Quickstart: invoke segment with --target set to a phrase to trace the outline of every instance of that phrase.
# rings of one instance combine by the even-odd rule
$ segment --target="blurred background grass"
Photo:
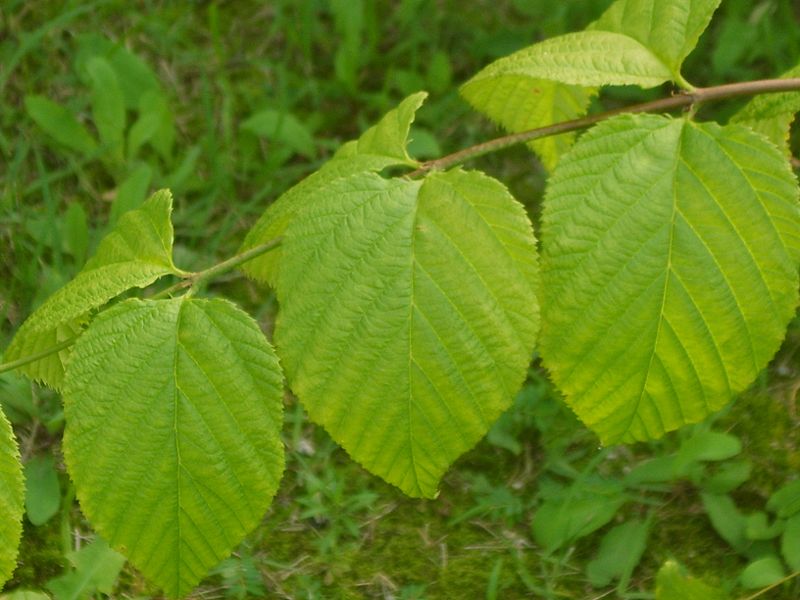
[[[546,37],[582,28],[602,12],[611,0],[475,0],[403,0],[399,1],[335,0],[210,2],[4,1],[0,13],[0,348],[37,304],[74,275],[112,221],[156,189],[169,186],[175,195],[176,263],[186,269],[203,268],[235,252],[247,230],[271,201],[326,160],[342,142],[353,138],[408,94],[424,89],[432,93],[413,127],[411,152],[419,158],[433,158],[494,136],[499,132],[458,98],[457,86],[494,59]],[[619,477],[646,458],[670,454],[692,432],[676,434],[659,443],[607,451],[598,461],[596,439],[575,422],[536,368],[515,407],[490,436],[449,471],[437,501],[411,501],[361,470],[287,398],[288,469],[279,495],[264,524],[199,590],[198,597],[375,598],[599,598],[609,586],[594,588],[584,573],[601,539],[595,535],[554,552],[544,552],[531,538],[531,517],[546,497],[546,482],[574,478],[576,472]],[[705,85],[778,75],[800,58],[800,4],[781,0],[726,0],[684,70],[692,84]],[[733,432],[744,444],[744,457],[759,467],[736,496],[743,507],[758,507],[800,467],[796,413],[799,333],[796,322],[773,368],[713,426]],[[640,490],[627,515],[654,515],[647,550],[623,597],[651,598],[654,574],[664,559],[676,557],[693,571],[732,585],[746,561],[717,536],[694,485],[680,480],[661,490]],[[39,588],[66,567],[65,550],[90,532],[70,499],[68,479],[60,468],[67,509],[40,528],[27,522],[19,569],[7,587]],[[25,397],[37,414],[13,413],[25,458],[59,451],[59,399],[8,374],[0,383],[0,398],[7,410]],[[482,159],[477,166],[502,179],[535,216],[546,174],[529,151],[519,148]],[[213,285],[242,304],[269,329],[276,306],[270,290],[234,277]],[[119,119],[99,57],[112,69],[127,140],[114,142],[113,127],[91,118],[105,104],[110,120]],[[668,90],[615,89],[606,93],[595,109],[649,99]],[[157,594],[128,567],[116,587],[119,598]],[[703,109],[702,117],[723,119],[740,104],[731,102]],[[800,588],[789,582],[774,597],[797,598]]]

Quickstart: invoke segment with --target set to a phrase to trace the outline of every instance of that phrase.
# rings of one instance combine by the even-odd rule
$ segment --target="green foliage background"
[[[9,0],[0,7],[0,344],[3,349],[26,316],[54,291],[77,274],[111,222],[153,190],[168,185],[175,195],[175,263],[194,270],[234,253],[266,204],[323,163],[345,139],[353,139],[406,96],[424,88],[432,95],[416,116],[410,153],[417,158],[432,158],[493,136],[499,131],[458,97],[457,87],[490,62],[540,39],[583,28],[603,11],[610,0],[398,1],[313,0],[302,2],[56,2]],[[585,597],[594,593],[587,568],[600,544],[601,533],[548,551],[532,519],[538,509],[558,500],[565,481],[593,478],[607,482],[599,487],[626,519],[653,519],[642,564],[629,584],[630,592],[652,590],[656,569],[672,557],[696,574],[730,586],[746,563],[708,522],[709,506],[689,479],[677,479],[663,489],[607,487],[650,458],[671,455],[693,432],[681,432],[656,443],[596,453],[596,438],[578,425],[534,368],[515,405],[483,442],[448,472],[437,501],[410,500],[360,469],[320,429],[309,425],[299,405],[287,399],[287,474],[262,527],[202,586],[203,597],[245,597],[268,591],[280,597],[382,597],[421,598],[486,597]],[[800,469],[800,443],[795,405],[800,377],[800,332],[796,321],[779,356],[746,397],[714,421],[713,429],[729,431],[741,441],[753,473],[733,496],[743,511],[762,510],[769,496]],[[794,65],[800,55],[800,6],[780,0],[725,0],[682,72],[697,86],[774,76]],[[39,528],[26,521],[20,566],[8,587],[40,588],[71,565],[67,551],[91,532],[72,499],[60,447],[60,399],[11,375],[0,378],[0,399],[16,429],[24,461],[51,452],[56,456],[66,508]],[[482,159],[481,166],[506,183],[536,219],[546,172],[524,147]],[[110,77],[102,64],[86,58],[110,42],[123,45],[153,69],[137,80],[121,81],[119,98],[99,97],[95,89]],[[272,330],[277,302],[264,287],[240,278],[214,284],[249,310],[265,330]],[[43,131],[48,100],[57,102],[113,151],[100,155],[79,128],[56,140]],[[113,593],[121,598],[157,593],[126,566]],[[661,95],[664,91],[629,88],[607,93],[604,109]],[[125,149],[102,118],[92,123],[92,112],[112,123],[122,114],[138,141]],[[742,102],[703,108],[700,116],[725,120]],[[796,598],[799,588],[790,582],[774,597]],[[158,90],[142,101],[141,90]]]

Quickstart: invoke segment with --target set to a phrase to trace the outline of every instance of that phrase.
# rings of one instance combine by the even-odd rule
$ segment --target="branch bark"
[[[743,96],[792,91],[800,91],[800,78],[786,78],[749,81],[704,88],[697,88],[666,98],[615,109],[576,119],[504,136],[466,148],[440,158],[425,162],[417,169],[406,175],[411,178],[420,177],[433,170],[444,170],[463,163],[474,158],[523,143],[563,133],[581,130],[614,116],[626,113],[661,112],[696,106],[703,103]]]

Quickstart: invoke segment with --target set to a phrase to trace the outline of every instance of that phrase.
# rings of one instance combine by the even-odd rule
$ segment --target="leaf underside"
[[[624,34],[610,31],[587,30],[562,35],[545,40],[492,63],[473,78],[478,79],[508,74],[523,74],[534,79],[544,79],[574,85],[590,86],[611,85],[638,85],[642,87],[653,87],[671,79],[671,73],[658,57],[638,41]]]
[[[416,112],[427,96],[424,91],[410,96],[389,112],[375,125],[363,133],[359,139],[345,143],[324,166],[290,189],[269,206],[248,233],[240,249],[242,252],[281,236],[297,213],[307,204],[310,198],[336,179],[364,172],[378,172],[390,166],[418,166],[407,154],[406,148],[410,127]],[[278,280],[278,274],[283,250],[279,248],[248,262],[243,267],[243,271],[251,278],[275,286]]]
[[[721,0],[616,0],[597,21],[590,26],[591,29],[618,33],[626,35],[642,44],[670,70],[674,79],[678,76],[682,62],[696,46],[700,36],[707,27]]]
[[[22,529],[21,521],[24,511],[24,491],[22,467],[16,442],[11,426],[0,409],[0,588],[11,576],[16,566],[16,560]]]
[[[473,79],[461,88],[461,94],[475,109],[485,114],[510,132],[519,132],[577,118],[586,113],[594,89],[559,83],[516,74],[508,74],[479,79]],[[554,169],[561,155],[570,148],[576,136],[573,132],[532,141],[527,145],[539,155],[545,167],[549,170]]]
[[[136,287],[146,287],[162,276],[179,272],[172,262],[173,229],[170,219],[173,201],[169,191],[163,190],[156,193],[137,210],[130,211],[121,217],[116,227],[101,241],[95,254],[75,278],[48,298],[20,327],[5,354],[5,360],[10,361],[33,355],[79,334],[81,325],[88,321],[90,313],[126,290]],[[71,350],[67,349],[21,367],[20,371],[35,380],[40,381],[55,389],[60,389],[63,383],[65,364]]]
[[[613,117],[587,133],[564,158],[549,183],[543,217],[543,327],[540,351],[554,379],[579,417],[607,443],[651,439],[687,423],[695,423],[723,406],[752,382],[776,351],[797,305],[797,270],[800,254],[800,215],[797,184],[786,161],[772,144],[743,127],[703,124],[651,115]]]
[[[731,122],[745,125],[764,135],[784,151],[785,156],[791,156],[789,142],[791,125],[800,109],[800,92],[788,92],[784,93],[762,94],[753,98],[732,117]],[[800,77],[800,63],[780,76],[784,78]]]
[[[368,172],[335,181],[314,197],[286,230],[278,290],[281,306],[275,336],[290,383],[311,416],[362,465],[411,496],[435,497],[439,479],[452,462],[482,437],[494,420],[509,406],[526,373],[538,327],[536,242],[526,215],[501,184],[479,173],[457,171],[431,174],[425,181],[387,180]]]
[[[277,358],[254,321],[228,301],[179,299],[156,301],[127,300],[100,314],[76,343],[65,381],[65,418],[64,453],[83,510],[101,535],[171,597],[186,595],[210,568],[226,557],[261,520],[278,486],[284,462],[280,433],[282,418],[282,377]]]
[[[670,80],[684,84],[680,75],[681,64],[694,47],[710,20],[720,0],[617,0],[601,17],[586,30],[552,38],[528,47],[488,65],[461,88],[461,94],[475,108],[512,133],[516,133],[580,117],[586,113],[591,98],[596,92],[596,86],[629,84],[652,87]],[[545,167],[552,172],[563,153],[573,144],[575,134],[564,134],[530,142],[529,147],[539,155]]]

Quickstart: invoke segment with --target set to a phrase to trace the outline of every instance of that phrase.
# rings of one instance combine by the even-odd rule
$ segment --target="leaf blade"
[[[586,113],[591,97],[596,93],[594,89],[568,85],[557,82],[533,78],[523,74],[506,74],[480,78],[473,78],[460,89],[461,95],[477,110],[485,114],[508,131],[515,133],[577,118]],[[574,141],[576,134],[568,133],[529,142],[529,147],[540,156],[546,168],[552,172],[562,154],[567,151]]]
[[[582,86],[621,85],[637,85],[645,88],[653,87],[670,80],[671,74],[668,68],[649,50],[638,41],[624,34],[611,31],[589,30],[561,35],[545,40],[492,63],[476,75],[473,81],[503,75],[523,75],[533,79],[541,79]]]
[[[83,510],[106,539],[171,597],[185,595],[211,567],[223,559],[260,520],[278,486],[283,467],[283,448],[279,435],[282,418],[282,378],[276,355],[253,320],[228,301],[180,299],[160,301],[127,300],[98,316],[76,345],[65,384],[65,455]],[[114,421],[115,428],[102,426]]]
[[[242,252],[281,236],[295,216],[308,201],[310,196],[337,179],[361,172],[378,172],[388,167],[402,165],[414,166],[418,163],[409,158],[406,149],[409,131],[417,109],[421,106],[427,94],[421,91],[410,96],[401,102],[398,107],[390,111],[374,126],[365,131],[359,139],[344,144],[329,162],[319,170],[288,190],[269,206],[248,233],[240,249]],[[244,264],[243,271],[252,278],[274,286],[277,282],[282,250],[278,249]]]
[[[83,125],[79,123],[72,113],[60,105],[42,96],[33,95],[25,97],[25,105],[28,115],[49,135],[59,143],[80,153],[86,157],[92,154],[98,149],[95,141]]]
[[[87,321],[89,313],[121,293],[133,287],[145,287],[164,275],[182,273],[172,262],[173,229],[171,224],[172,196],[166,189],[156,193],[137,210],[130,211],[120,218],[117,226],[101,242],[96,253],[75,278],[48,298],[19,328],[5,354],[8,361],[30,356],[47,349],[80,333],[80,327]],[[20,368],[21,372],[56,389],[60,389],[64,374],[64,365],[70,350],[66,349]]]
[[[24,495],[23,472],[18,449],[11,426],[4,414],[0,409],[0,538],[3,542],[0,546],[0,586],[9,580],[16,566],[16,559],[22,531],[22,518],[24,511]]]
[[[620,33],[631,37],[650,49],[670,70],[675,81],[679,80],[681,64],[694,48],[701,34],[707,27],[721,0],[616,0],[592,26],[594,29]]]
[[[790,128],[797,112],[800,112],[800,92],[788,92],[776,94],[763,94],[752,98],[749,102],[733,115],[731,122],[744,125],[764,135],[779,147],[783,149],[785,156],[791,156],[791,150],[789,144]],[[800,63],[780,76],[783,78],[800,77]]]
[[[283,262],[277,288],[281,306],[275,334],[290,383],[310,413],[359,463],[410,495],[433,497],[439,478],[456,457],[474,445],[511,401],[522,380],[539,323],[534,289],[538,283],[533,234],[524,213],[500,184],[480,174],[460,172],[430,175],[424,182],[385,180],[373,174],[359,174],[331,183],[287,229]],[[481,246],[494,262],[479,254]],[[364,367],[373,375],[364,382]]]
[[[541,350],[546,364],[578,415],[607,443],[652,438],[716,411],[753,380],[776,350],[797,303],[797,265],[800,254],[800,222],[797,185],[786,162],[774,147],[743,128],[725,128],[652,116],[625,116],[611,119],[586,135],[559,168],[548,188],[544,219],[544,323]]]

